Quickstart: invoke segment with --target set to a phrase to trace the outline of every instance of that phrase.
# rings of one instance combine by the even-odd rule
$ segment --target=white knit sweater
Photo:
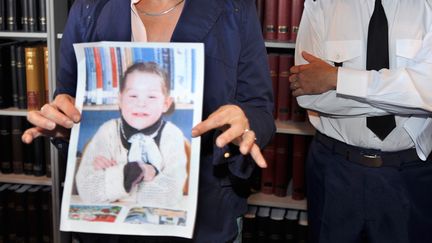
[[[161,135],[159,148],[163,159],[160,172],[152,181],[146,182],[142,182],[128,194],[123,187],[123,169],[127,161],[127,150],[122,144],[120,130],[120,119],[115,119],[104,122],[84,149],[83,154],[76,177],[76,184],[79,195],[84,202],[95,202],[99,203],[103,202],[126,201],[132,201],[145,206],[162,207],[174,207],[183,196],[183,187],[187,176],[186,167],[185,139],[181,130],[172,123],[167,122],[163,129]],[[118,165],[100,170],[95,170],[93,164],[94,158],[99,155],[102,155],[109,159],[115,160]]]

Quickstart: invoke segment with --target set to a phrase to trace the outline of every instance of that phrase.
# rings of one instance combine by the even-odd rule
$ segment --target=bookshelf
[[[307,210],[307,199],[299,200],[294,200],[290,194],[285,197],[280,197],[270,194],[265,194],[260,192],[256,192],[251,195],[248,199],[248,204],[252,205],[272,207],[290,209],[303,210],[301,211]],[[308,120],[304,122],[284,121],[275,120],[276,129],[276,133],[282,134],[303,135],[308,136],[312,136],[315,134],[315,130]],[[290,52],[294,51],[295,46],[295,42],[267,41],[266,40],[265,45],[269,53],[274,50],[285,52]]]
[[[68,0],[46,0],[46,32],[28,32],[21,30],[14,31],[0,30],[0,40],[5,39],[15,40],[44,41],[47,45],[49,56],[48,61],[49,97],[52,97],[53,91],[55,87],[56,73],[56,63],[58,59],[56,55],[59,44],[58,33],[62,32],[67,17],[68,5]],[[52,242],[58,243],[70,241],[66,234],[59,232],[60,208],[60,188],[61,190],[60,180],[61,180],[57,153],[55,148],[51,146],[48,156],[51,162],[51,177],[43,176],[37,176],[21,174],[0,174],[0,183],[7,183],[51,186],[52,210]],[[27,117],[27,110],[15,108],[7,108],[5,109],[0,109],[0,116],[16,116]]]

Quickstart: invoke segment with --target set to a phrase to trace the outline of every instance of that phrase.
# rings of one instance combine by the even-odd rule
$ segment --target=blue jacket
[[[254,0],[186,0],[182,14],[172,36],[171,42],[202,42],[205,46],[205,64],[203,120],[219,107],[226,104],[235,104],[240,106],[248,118],[251,128],[256,134],[257,142],[261,147],[265,146],[275,132],[274,120],[272,115],[273,103],[272,87],[268,68],[266,51],[262,37],[260,25],[257,18]],[[250,156],[242,156],[234,144],[221,149],[214,146],[214,140],[219,132],[213,131],[202,136],[197,220],[194,235],[195,242],[225,242],[233,239],[237,233],[236,218],[242,215],[247,208],[248,180],[255,165]],[[72,8],[62,37],[56,94],[65,93],[75,96],[76,84],[76,62],[72,44],[83,42],[106,41],[131,41],[131,19],[130,0],[77,0]],[[223,156],[228,151],[232,154],[228,159]]]

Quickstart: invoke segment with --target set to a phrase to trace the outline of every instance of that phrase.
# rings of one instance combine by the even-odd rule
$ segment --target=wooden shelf
[[[269,41],[265,41],[265,46],[269,48],[281,48],[294,49],[295,47],[295,42],[285,42]]]
[[[11,116],[27,116],[27,113],[28,111],[24,109],[12,108],[8,108],[6,109],[0,109],[0,115]]]
[[[45,32],[23,32],[16,31],[18,32],[6,31],[1,31],[0,33],[0,37],[16,38],[20,38],[31,39],[31,38],[38,39],[46,39],[47,37],[47,33]]]
[[[251,195],[248,199],[248,204],[262,206],[285,208],[300,210],[306,210],[307,207],[307,203],[306,199],[302,200],[296,200],[292,199],[291,195],[284,197],[278,197],[274,195],[270,194],[266,194],[260,193],[259,192]]]
[[[293,134],[300,135],[315,135],[315,131],[314,127],[308,122],[309,121],[303,122],[283,121],[276,120],[275,122],[277,129],[277,133]]]
[[[50,178],[46,176],[36,176],[20,174],[1,174],[0,172],[0,182],[5,183],[27,184],[36,185],[47,185],[51,186],[52,185],[51,178]]]

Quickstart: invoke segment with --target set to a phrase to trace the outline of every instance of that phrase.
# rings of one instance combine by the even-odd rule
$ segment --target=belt
[[[402,164],[408,162],[419,160],[419,158],[414,148],[405,150],[390,152],[384,152],[379,150],[369,149],[358,147],[352,146],[327,136],[317,131],[315,137],[315,139],[329,149],[333,151],[333,153],[343,156],[346,160],[369,167],[398,167]]]

